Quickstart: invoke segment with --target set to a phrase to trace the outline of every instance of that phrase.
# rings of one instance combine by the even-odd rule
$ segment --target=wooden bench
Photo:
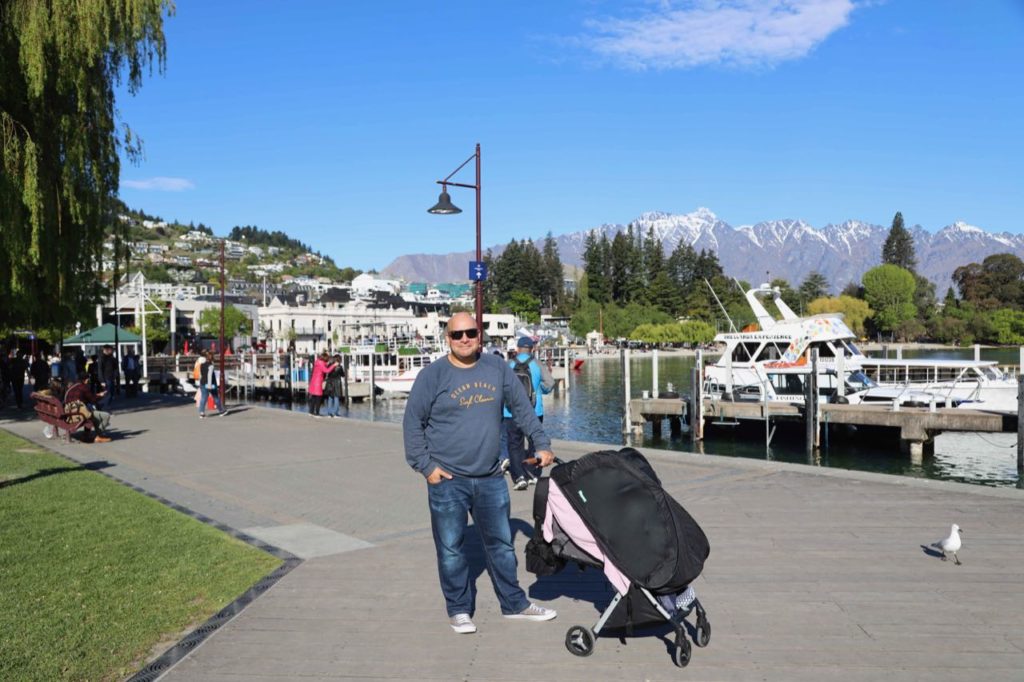
[[[40,420],[47,424],[48,428],[44,429],[44,436],[50,440],[63,432],[62,439],[68,442],[72,434],[80,430],[85,431],[94,431],[95,427],[92,420],[77,412],[67,413],[61,400],[55,396],[34,392],[30,396],[35,402],[35,411]]]

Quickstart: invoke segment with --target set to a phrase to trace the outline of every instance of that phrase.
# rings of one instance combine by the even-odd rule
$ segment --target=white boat
[[[838,391],[837,377],[841,372],[844,377],[860,368],[855,359],[863,356],[854,344],[855,336],[838,314],[826,314],[800,318],[782,301],[779,289],[763,285],[744,294],[757,320],[756,328],[720,333],[714,339],[726,347],[716,363],[705,368],[704,392],[707,396],[740,399],[766,399],[803,403],[805,377],[811,371],[808,365],[811,349],[818,350],[818,384],[820,393],[825,393],[825,400]],[[770,295],[783,317],[777,321],[760,302],[758,295]],[[852,393],[873,387],[864,385],[847,392],[845,382],[842,393]]]
[[[705,368],[704,393],[712,397],[742,399],[774,400],[801,403],[805,400],[804,383],[810,372],[809,359],[811,350],[818,350],[819,401],[838,400],[853,403],[898,403],[910,406],[937,405],[1016,413],[1016,382],[999,371],[995,362],[977,361],[882,359],[866,357],[856,346],[856,337],[837,313],[798,317],[782,300],[778,289],[763,285],[744,293],[757,319],[757,328],[718,334],[714,341],[725,344],[725,350],[717,362]],[[781,314],[781,319],[775,319],[758,299],[759,295],[770,295]],[[844,378],[840,390],[839,375]]]
[[[1001,371],[995,361],[935,359],[914,359],[861,357],[860,363],[861,370],[880,386],[905,387],[936,394],[940,399],[940,403],[950,400],[960,407],[1017,414],[1017,379]]]
[[[395,375],[376,379],[375,386],[386,394],[395,394],[403,396],[407,396],[411,390],[416,378],[422,369],[422,366],[417,366]]]
[[[409,346],[392,349],[383,344],[354,347],[350,349],[349,381],[368,382],[372,380],[377,391],[383,392],[386,397],[404,397],[408,395],[419,372],[432,361],[444,356],[444,352],[432,352]]]

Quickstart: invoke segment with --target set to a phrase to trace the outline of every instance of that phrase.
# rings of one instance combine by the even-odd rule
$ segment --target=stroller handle
[[[539,458],[531,457],[523,460],[523,464],[530,466],[539,466],[540,462]],[[565,462],[556,456],[552,463],[555,465],[559,465]]]

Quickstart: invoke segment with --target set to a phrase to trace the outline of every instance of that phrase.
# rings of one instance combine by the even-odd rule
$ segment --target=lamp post
[[[225,382],[225,350],[224,346],[225,342],[225,242],[222,238],[220,245],[220,295],[219,328],[218,348],[219,356],[219,364],[218,369],[219,373],[218,388],[221,407],[223,409],[226,397]]]
[[[447,215],[461,213],[461,209],[452,204],[447,189],[449,185],[459,187],[474,189],[476,193],[476,263],[482,262],[481,238],[481,157],[480,144],[477,142],[474,154],[465,161],[444,179],[436,182],[442,185],[442,191],[436,204],[427,211],[432,214]],[[475,279],[475,314],[481,345],[483,342],[483,281],[480,277]],[[475,159],[476,184],[466,184],[449,181],[451,177]]]

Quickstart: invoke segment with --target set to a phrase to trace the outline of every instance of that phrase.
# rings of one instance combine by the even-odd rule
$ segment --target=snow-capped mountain
[[[780,276],[796,286],[812,271],[823,273],[836,293],[850,282],[859,281],[864,272],[880,263],[882,247],[890,227],[851,220],[818,228],[798,219],[771,220],[735,227],[721,220],[706,207],[687,214],[645,212],[631,222],[645,236],[650,228],[668,255],[681,241],[697,250],[706,249],[716,253],[727,274],[756,284]],[[916,225],[910,228],[918,261],[918,271],[936,284],[939,297],[952,283],[950,277],[956,268],[971,262],[980,262],[989,255],[1009,252],[1024,258],[1024,235],[987,232],[981,228],[958,221],[933,234]],[[384,273],[414,281],[466,280],[470,252],[440,255],[421,254],[400,256],[384,269]],[[609,239],[628,228],[620,224],[606,224],[587,230],[555,237],[562,262],[568,265],[582,265],[585,241],[588,234],[607,235]],[[496,255],[504,249],[504,245],[498,245],[491,249]],[[540,249],[543,240],[535,242]]]

